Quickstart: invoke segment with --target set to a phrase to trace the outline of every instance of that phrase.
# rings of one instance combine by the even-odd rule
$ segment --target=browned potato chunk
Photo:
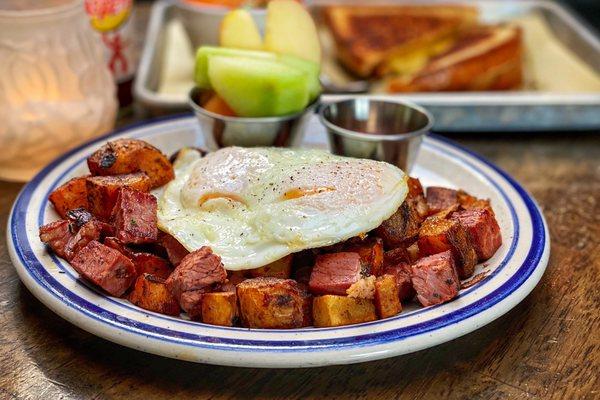
[[[359,243],[353,244],[344,249],[345,251],[356,252],[359,254],[362,262],[368,265],[370,274],[378,276],[382,273],[384,258],[383,240],[379,238],[367,238]]]
[[[112,211],[117,199],[119,189],[123,187],[128,187],[143,192],[148,192],[151,188],[151,182],[147,175],[143,172],[138,173],[112,176],[98,176],[88,177],[86,181],[89,209],[92,214],[98,218],[105,221],[109,219]]]
[[[88,208],[87,192],[86,187],[86,177],[78,177],[70,180],[56,189],[49,195],[49,199],[57,212],[63,219],[67,218],[66,213],[70,210],[81,208]]]
[[[381,237],[386,248],[391,249],[402,246],[406,242],[411,240],[417,237],[422,219],[418,211],[414,202],[409,201],[405,201],[392,216],[383,222],[375,231],[377,236]]]
[[[177,301],[166,288],[165,280],[150,274],[142,274],[137,279],[129,296],[129,301],[138,306],[144,309],[168,315],[180,315],[180,308]]]
[[[374,302],[379,318],[387,318],[395,315],[401,312],[402,308],[398,293],[398,289],[396,277],[390,274],[386,274],[377,278],[375,285],[375,293]]]
[[[121,139],[109,142],[90,156],[87,161],[90,172],[94,175],[110,175],[127,174],[141,171],[146,173],[150,179],[152,188],[156,188],[165,184],[174,178],[174,173],[173,168],[167,157],[157,149],[144,141],[131,139]]]
[[[463,209],[486,209],[491,212],[492,216],[494,213],[489,199],[479,199],[473,196],[462,190],[458,190],[457,193],[458,201],[460,205]]]
[[[315,327],[328,327],[348,325],[377,320],[374,303],[370,300],[334,295],[323,295],[325,296],[315,297],[313,301],[313,319]]]
[[[310,318],[307,314],[310,306],[308,294],[300,289],[296,281],[289,279],[283,279],[268,277],[247,279],[237,285],[237,294],[239,301],[241,319],[245,327],[253,328],[272,328],[286,329],[307,326],[310,322]]]
[[[288,255],[278,260],[259,268],[253,269],[249,271],[250,276],[255,277],[272,277],[285,279],[289,278],[291,273],[292,255]]]
[[[419,258],[419,251],[418,242],[415,242],[406,248],[411,263],[412,262],[416,262]]]
[[[456,220],[443,219],[433,216],[426,219],[420,229],[418,243],[420,257],[432,255],[451,250],[455,258],[459,277],[465,279],[471,276],[478,261],[476,252],[467,233],[465,227]]]
[[[202,321],[208,324],[224,326],[234,326],[238,316],[237,298],[235,292],[216,292],[212,293],[207,293],[202,296]]]

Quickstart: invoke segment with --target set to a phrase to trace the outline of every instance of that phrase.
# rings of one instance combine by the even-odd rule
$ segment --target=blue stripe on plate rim
[[[46,167],[24,187],[15,202],[9,221],[12,244],[19,259],[35,282],[67,306],[75,309],[86,316],[112,328],[124,330],[134,334],[183,345],[220,350],[255,352],[259,351],[276,352],[288,352],[332,350],[348,347],[364,347],[400,340],[430,332],[461,321],[474,315],[480,313],[496,304],[518,289],[534,271],[542,258],[545,249],[546,239],[545,223],[537,205],[527,192],[507,173],[477,154],[445,138],[435,135],[430,135],[433,139],[460,150],[468,154],[501,175],[521,197],[530,215],[533,232],[532,243],[524,262],[512,276],[495,291],[467,306],[432,320],[383,332],[334,339],[265,341],[240,339],[198,335],[145,324],[119,315],[99,307],[71,292],[54,279],[44,268],[32,250],[28,240],[25,224],[25,211],[32,194],[39,182],[64,160],[84,148],[113,136],[145,126],[181,119],[190,118],[188,114],[160,118],[131,125],[90,141],[68,152],[55,160]],[[516,219],[511,204],[503,190],[496,185],[487,175],[465,159],[460,159],[486,177],[500,192],[511,207],[514,223]],[[514,251],[515,237],[509,255]],[[242,328],[228,328],[243,331],[248,331]],[[341,328],[321,328],[338,330]]]

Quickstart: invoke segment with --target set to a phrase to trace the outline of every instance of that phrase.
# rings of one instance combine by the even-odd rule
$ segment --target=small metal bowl
[[[327,130],[331,151],[335,154],[359,158],[366,158],[389,162],[399,167],[409,173],[416,158],[423,136],[429,132],[433,125],[433,118],[430,113],[418,105],[404,101],[385,101],[367,97],[358,97],[323,105],[319,111],[320,120]]]
[[[201,106],[206,98],[211,92],[193,87],[189,95],[189,103],[196,115],[206,140],[206,146],[212,151],[229,146],[255,147],[260,146],[292,147],[300,145],[306,125],[317,106],[319,102],[318,98],[300,112],[284,116],[249,118],[225,116],[208,111]]]

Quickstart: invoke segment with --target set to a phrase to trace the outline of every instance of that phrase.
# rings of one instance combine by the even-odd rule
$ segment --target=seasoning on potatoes
[[[307,316],[309,307],[308,303],[309,295],[301,289],[296,281],[289,279],[283,279],[266,277],[245,280],[237,285],[237,293],[239,300],[241,318],[244,326],[251,328],[264,328],[281,329],[298,328],[309,325],[310,318]]]
[[[174,178],[174,173],[173,168],[167,157],[157,149],[148,143],[140,140],[130,139],[119,139],[107,143],[95,152],[88,158],[87,162],[90,172],[94,175],[110,175],[127,174],[137,172],[145,172],[150,179],[152,188],[156,188],[165,184]]]
[[[315,327],[329,327],[356,324],[364,322],[373,321],[377,319],[375,307],[372,301],[368,299],[356,298],[344,296],[332,295],[326,295],[315,297],[313,301],[313,321]]]

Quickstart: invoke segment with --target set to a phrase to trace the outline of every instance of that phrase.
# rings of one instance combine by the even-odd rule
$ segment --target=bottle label
[[[117,83],[124,82],[131,79],[135,73],[137,63],[133,38],[133,27],[130,22],[133,4],[133,0],[85,0],[85,9],[90,17],[91,26],[100,33],[105,47],[105,55],[109,69],[110,69]]]
[[[132,0],[85,0],[85,9],[89,16],[92,27],[99,32],[107,32],[116,30],[121,26],[126,23],[131,14],[132,6]]]

